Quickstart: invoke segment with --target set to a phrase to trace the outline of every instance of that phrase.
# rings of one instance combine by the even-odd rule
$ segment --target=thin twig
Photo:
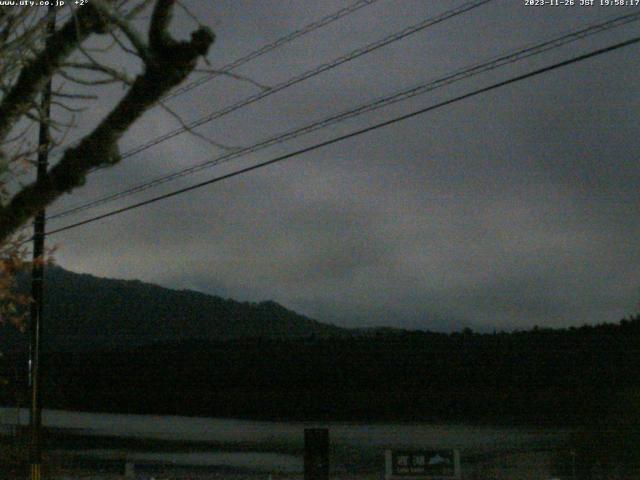
[[[126,36],[136,50],[139,56],[146,62],[150,61],[149,49],[146,43],[142,39],[141,35],[134,29],[130,25],[127,20],[123,18],[102,0],[92,0],[92,4],[108,17],[110,21],[120,29]]]
[[[99,63],[93,59],[89,58],[91,63],[86,63],[68,62],[62,65],[62,68],[68,68],[98,72],[108,75],[129,85],[133,84],[133,79],[127,76],[126,74],[104,64]]]
[[[57,72],[64,78],[70,81],[81,85],[88,86],[95,86],[113,84],[113,83],[122,82],[122,80],[113,78],[92,80],[84,79],[70,74],[62,69]]]
[[[135,51],[126,46],[117,36],[115,32],[110,32],[111,35],[113,39],[119,46],[124,52],[136,57],[136,58],[140,58],[139,54]]]
[[[181,0],[177,0],[176,2],[179,7],[199,26],[203,26],[203,23],[198,19],[196,15],[194,15],[188,7]]]
[[[215,141],[196,131],[185,123],[181,116],[175,112],[163,102],[159,101],[158,103],[161,107],[178,121],[182,127],[192,135],[202,140],[215,147],[229,151],[237,150],[240,147],[231,147],[220,143]]]
[[[87,107],[77,107],[79,108],[70,107],[62,102],[56,101],[57,100],[52,100],[50,104],[55,105],[69,112],[74,113],[80,113],[85,111],[89,108]]]

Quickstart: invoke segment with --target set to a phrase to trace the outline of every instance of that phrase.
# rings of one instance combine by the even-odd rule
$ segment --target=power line
[[[229,73],[233,70],[293,41],[318,29],[328,25],[365,7],[372,5],[381,0],[357,0],[357,1],[324,17],[286,35],[224,65],[218,70],[167,93],[160,100],[170,100],[218,77]],[[125,152],[122,157],[125,158],[139,152]]]
[[[608,29],[620,26],[640,18],[640,12],[619,17],[572,32],[562,36],[494,59],[450,74],[444,77],[366,104],[356,108],[312,123],[300,128],[280,134],[258,143],[221,156],[197,165],[151,180],[117,193],[109,195],[85,204],[74,207],[50,217],[52,219],[61,217],[115,200],[168,182],[213,166],[257,151],[276,144],[326,127],[345,120],[436,89],[470,77],[543,52],[557,48],[565,44]]]
[[[380,48],[444,21],[467,12],[493,0],[474,0],[436,16],[431,17],[372,43],[352,51],[327,63],[318,66],[277,85],[268,90],[247,97],[229,106],[211,113],[184,126],[162,135],[123,153],[120,158],[124,160],[173,137],[233,112],[248,105],[292,86]],[[67,214],[67,212],[51,215],[51,218],[56,218]],[[229,154],[236,155],[238,150],[234,150]],[[106,167],[98,167],[94,171],[102,169]]]
[[[640,12],[621,16],[576,30],[555,38],[496,57],[490,60],[455,71],[442,77],[365,104],[353,109],[319,120],[298,128],[274,136],[248,147],[242,148],[207,161],[137,185],[132,187],[74,207],[50,216],[50,220],[63,217],[119,199],[229,161],[300,136],[319,130],[343,121],[434,90],[474,76],[560,47],[567,44],[604,31],[621,26],[640,19]]]
[[[157,137],[122,154],[121,158],[125,159],[192,129],[222,117],[262,99],[284,90],[355,59],[435,25],[479,7],[494,0],[475,0],[430,18],[362,47],[352,51],[329,62],[318,66],[268,89],[249,96],[237,102],[191,122],[181,127]],[[99,166],[96,170],[103,168]]]
[[[206,76],[202,77],[174,90],[163,97],[163,100],[168,100],[185,93],[213,79],[231,71],[284,45],[296,39],[334,22],[367,6],[374,4],[380,0],[358,0],[352,4],[328,15],[280,38],[271,43],[249,53],[221,67],[219,72],[211,72]]]
[[[493,84],[453,98],[371,126],[312,145],[236,171],[204,181],[194,185],[171,192],[109,212],[47,232],[48,236],[75,228],[109,217],[207,186],[255,170],[349,139],[435,110],[484,93],[573,64],[640,42],[640,36],[603,48],[545,67]]]

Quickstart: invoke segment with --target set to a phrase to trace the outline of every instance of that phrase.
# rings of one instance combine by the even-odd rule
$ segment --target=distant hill
[[[632,401],[639,405],[636,392],[640,391],[640,315],[611,324],[554,329],[534,328],[527,331],[476,333],[469,329],[448,334],[387,328],[351,330],[324,324],[297,314],[273,302],[245,303],[189,291],[176,291],[136,281],[107,280],[54,268],[48,271],[46,294],[45,352],[42,356],[44,406],[61,409],[207,416],[285,419],[515,422],[566,424],[589,424],[603,417],[610,406]],[[27,397],[26,335],[10,337],[6,327],[0,340],[0,378],[8,381],[0,391],[0,404],[24,404]],[[11,354],[9,344],[21,340],[22,352]],[[640,407],[632,415],[640,419]]]
[[[221,340],[254,337],[270,338],[327,337],[347,335],[348,330],[313,320],[271,301],[257,303],[241,302],[187,290],[174,290],[138,281],[105,279],[86,274],[73,273],[58,267],[47,268],[45,287],[46,334],[43,347],[48,351],[71,350],[119,349],[159,342],[171,342],[193,340]],[[11,327],[3,326],[0,330],[0,350],[8,351],[27,348],[27,336],[14,331]],[[28,291],[28,278],[20,286]]]

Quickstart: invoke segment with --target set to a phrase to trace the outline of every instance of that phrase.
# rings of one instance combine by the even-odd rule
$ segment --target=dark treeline
[[[188,341],[88,353],[58,353],[45,355],[45,407],[77,410],[284,419],[379,420],[410,420],[558,424],[576,424],[606,417],[613,406],[627,400],[640,385],[640,315],[618,323],[567,329],[536,329],[512,333],[476,334],[469,330],[452,334],[381,330],[353,336],[329,338],[311,336],[304,339],[270,339],[248,338],[215,342]],[[5,358],[5,378],[19,377],[2,391],[5,405],[24,396],[26,372],[14,370],[25,361],[14,356]]]

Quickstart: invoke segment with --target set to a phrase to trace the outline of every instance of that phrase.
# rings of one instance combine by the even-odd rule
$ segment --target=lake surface
[[[363,455],[381,455],[385,448],[411,447],[416,448],[457,448],[467,455],[511,450],[550,449],[559,446],[566,437],[568,431],[559,429],[520,427],[386,423],[373,424],[351,423],[280,422],[170,416],[110,414],[43,410],[43,424],[72,434],[115,437],[125,439],[141,439],[184,442],[210,442],[226,446],[224,451],[171,452],[163,451],[124,451],[120,449],[99,449],[91,448],[72,451],[97,458],[130,460],[137,462],[164,462],[179,465],[187,465],[243,467],[259,470],[302,471],[303,429],[313,427],[328,427],[332,448],[346,456],[356,452],[367,452]],[[18,423],[25,426],[28,422],[28,411],[0,407],[0,428],[7,433]],[[242,445],[242,451],[233,451],[233,445]],[[250,451],[253,445],[256,451]]]

